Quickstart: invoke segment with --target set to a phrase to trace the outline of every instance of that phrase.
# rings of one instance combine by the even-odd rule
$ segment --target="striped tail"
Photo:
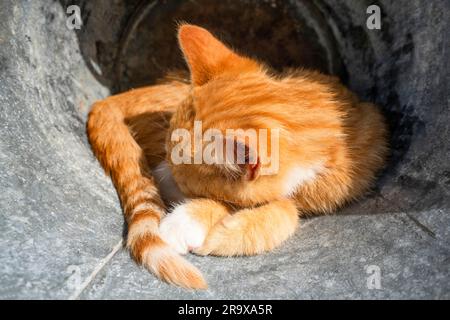
[[[111,176],[120,198],[128,227],[127,245],[134,259],[164,281],[186,288],[201,289],[208,287],[199,270],[183,258],[164,242],[159,235],[159,226],[161,218],[165,215],[165,208],[158,191],[157,187],[144,158],[142,150],[130,133],[129,129],[124,120],[124,114],[121,108],[112,101],[105,100],[95,104],[90,112],[87,127],[89,139],[94,153],[107,173]]]

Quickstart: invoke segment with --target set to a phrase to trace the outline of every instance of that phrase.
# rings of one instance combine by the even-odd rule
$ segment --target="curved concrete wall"
[[[168,1],[169,7],[149,7],[141,1],[59,1],[14,1],[0,7],[0,256],[0,298],[355,298],[450,298],[449,258],[450,158],[448,42],[445,35],[449,32],[449,1],[377,1],[383,12],[382,30],[369,30],[365,27],[366,9],[373,1],[287,1],[291,16],[309,31],[298,36],[321,57],[322,63],[315,66],[337,74],[362,97],[378,103],[384,110],[391,126],[393,152],[389,166],[382,176],[376,190],[364,200],[345,209],[339,215],[307,219],[293,238],[279,250],[259,257],[226,259],[190,257],[209,279],[210,291],[196,293],[188,292],[162,284],[144,270],[136,266],[121,247],[123,219],[115,191],[92,155],[85,134],[86,115],[92,102],[137,83],[152,83],[155,75],[150,72],[148,78],[138,73],[143,59],[132,60],[142,52],[149,54],[154,48],[139,37],[152,31],[152,22],[162,14],[170,14],[179,3]],[[79,4],[82,10],[84,25],[79,32],[67,29],[65,9],[69,3]],[[367,268],[370,264],[380,268],[382,289],[367,288]],[[257,6],[254,1],[241,1],[248,6]],[[202,15],[190,18],[202,21]],[[295,62],[295,54],[287,57]]]

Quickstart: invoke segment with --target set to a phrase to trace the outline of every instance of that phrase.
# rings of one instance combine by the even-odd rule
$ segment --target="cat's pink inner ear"
[[[233,148],[233,156],[234,160],[239,167],[242,173],[246,180],[252,181],[258,178],[260,172],[261,166],[260,159],[256,151],[250,147],[247,143],[237,140],[232,141],[228,140],[227,144],[228,143],[232,144]]]
[[[261,159],[257,158],[257,162],[254,164],[247,164],[246,169],[246,179],[250,181],[256,180],[258,177],[260,172],[261,166],[260,160]]]
[[[179,43],[190,69],[192,80],[194,85],[200,86],[206,83],[216,76],[227,71],[237,71],[246,69],[246,65],[253,64],[250,60],[239,56],[221,42],[205,29],[197,26],[185,24],[181,26],[178,33]]]

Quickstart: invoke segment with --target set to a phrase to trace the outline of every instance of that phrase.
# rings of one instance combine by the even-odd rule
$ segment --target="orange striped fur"
[[[199,271],[179,255],[191,251],[201,255],[253,255],[273,249],[295,232],[300,214],[332,212],[346,203],[363,195],[371,186],[387,155],[386,128],[383,117],[374,105],[362,102],[335,78],[312,71],[302,70],[292,71],[285,75],[272,75],[262,63],[239,55],[224,45],[206,30],[197,26],[183,25],[179,31],[179,41],[191,73],[192,85],[176,81],[135,90],[111,97],[94,105],[88,119],[88,135],[95,154],[116,186],[129,227],[127,244],[135,260],[167,282],[189,288],[206,288],[206,283]],[[256,170],[248,164],[232,173],[219,165],[193,164],[174,165],[170,156],[174,144],[169,138],[174,129],[183,128],[192,131],[194,121],[202,121],[203,129],[280,129],[280,155],[279,172],[274,175],[248,175],[248,170]],[[158,182],[151,173],[164,159],[178,187],[189,200],[174,207],[171,214],[165,217],[167,210],[158,189]],[[265,148],[259,143],[258,149]]]

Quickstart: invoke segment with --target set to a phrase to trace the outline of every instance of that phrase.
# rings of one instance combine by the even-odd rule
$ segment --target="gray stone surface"
[[[384,14],[382,31],[370,31],[365,28],[366,8],[372,1],[315,1],[310,9],[326,21],[322,31],[333,35],[334,46],[344,67],[341,76],[360,95],[381,105],[391,123],[393,155],[388,168],[381,178],[376,190],[365,199],[342,210],[339,215],[312,218],[304,221],[295,236],[273,253],[249,258],[188,257],[203,271],[211,287],[205,292],[192,292],[168,286],[134,264],[127,252],[121,248],[123,220],[115,191],[92,155],[85,134],[86,115],[92,102],[106,96],[119,87],[112,67],[120,36],[139,1],[72,1],[82,6],[85,25],[79,33],[66,28],[65,7],[70,1],[4,1],[0,8],[0,299],[64,299],[251,298],[375,298],[450,298],[450,129],[448,43],[450,5],[448,1],[378,1]],[[368,290],[366,267],[379,266],[381,273],[381,290]],[[302,9],[306,2],[290,0],[293,6]]]
[[[81,296],[82,299],[126,299],[130,298],[149,299],[211,299],[322,299],[326,298],[349,299],[378,299],[385,298],[402,299],[407,298],[420,299],[433,297],[450,298],[450,289],[448,263],[448,242],[440,233],[436,239],[423,232],[403,213],[387,213],[378,215],[360,215],[330,216],[311,219],[304,222],[294,237],[284,246],[272,253],[250,258],[202,258],[196,257],[191,259],[204,273],[209,281],[210,289],[204,292],[191,292],[171,287],[158,281],[138,267],[129,263],[129,254],[122,252],[115,256],[108,267],[103,270]],[[369,290],[367,286],[367,270],[368,266],[378,266],[381,271],[381,290]]]

